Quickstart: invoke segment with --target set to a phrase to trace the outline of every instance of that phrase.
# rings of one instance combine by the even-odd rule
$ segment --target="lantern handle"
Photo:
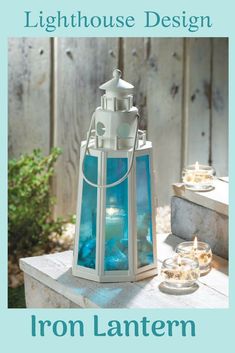
[[[138,130],[138,120],[140,117],[138,113],[137,112],[136,119],[136,129],[135,133],[134,142],[132,149],[132,151],[129,168],[128,169],[124,176],[122,177],[118,180],[112,183],[108,184],[97,184],[92,182],[85,176],[84,167],[84,162],[90,139],[92,127],[94,120],[95,116],[95,112],[94,112],[91,119],[90,127],[89,127],[87,139],[85,147],[84,155],[82,161],[82,163],[81,172],[84,179],[89,185],[98,188],[108,188],[113,187],[123,182],[128,176],[129,175],[133,165],[134,159],[134,154],[137,140]]]

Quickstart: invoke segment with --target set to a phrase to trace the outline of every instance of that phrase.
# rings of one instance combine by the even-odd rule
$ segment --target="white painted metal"
[[[133,86],[126,82],[120,79],[120,70],[114,70],[114,78],[101,86],[100,88],[106,90],[106,94],[101,99],[101,107],[98,108],[93,115],[87,137],[87,141],[83,141],[81,145],[78,197],[77,216],[77,222],[74,249],[73,267],[72,271],[73,275],[100,282],[111,282],[134,281],[149,277],[157,274],[157,259],[154,198],[151,199],[153,246],[153,264],[138,268],[137,263],[137,231],[136,226],[137,222],[136,195],[136,157],[145,155],[149,156],[151,184],[152,193],[154,196],[154,187],[152,161],[152,143],[146,140],[146,135],[145,131],[138,130],[138,109],[132,106],[133,98],[131,94]],[[128,178],[128,270],[104,271],[105,250],[105,225],[106,203],[106,188],[118,184]],[[82,201],[82,192],[84,180],[93,187],[97,187],[96,240],[96,264],[95,269],[86,268],[77,264],[79,245],[80,224]],[[106,167],[108,158],[127,158],[128,162],[127,172],[123,177],[114,183],[107,185],[106,176]],[[98,175],[97,184],[91,183],[88,176],[84,175],[83,165],[83,161],[87,153],[98,158]],[[92,130],[93,120],[95,123],[95,130]]]
[[[149,155],[150,161],[150,170],[151,172],[152,158],[152,146],[151,142],[147,141],[145,146],[142,146],[135,151],[135,160],[134,165],[128,178],[128,233],[128,255],[129,271],[104,271],[104,265],[105,229],[105,218],[106,190],[103,188],[98,188],[97,201],[97,223],[96,246],[96,269],[92,269],[77,265],[77,260],[78,256],[81,209],[83,177],[80,171],[79,178],[78,205],[77,212],[77,224],[75,238],[73,266],[73,275],[101,282],[136,281],[157,274],[157,255],[156,236],[155,213],[154,199],[152,196],[152,210],[153,256],[154,260],[153,264],[139,268],[137,266],[137,243],[136,220],[136,170],[135,166],[136,162],[136,157],[145,155]],[[107,158],[127,158],[129,162],[131,154],[129,150],[119,150],[115,151],[104,149],[89,148],[89,155],[98,157],[98,178],[99,182],[106,183],[106,166]],[[151,173],[151,189],[153,194],[154,190],[153,173]],[[85,143],[82,143],[81,150],[81,159],[84,154]]]
[[[135,136],[136,126],[136,121],[138,113],[138,109],[132,105],[133,103],[133,98],[132,94],[134,86],[127,82],[121,79],[121,72],[117,69],[113,71],[113,79],[101,85],[100,89],[107,91],[101,98],[101,106],[96,109],[95,114],[95,120],[96,134],[98,137],[98,146],[116,150],[116,142],[118,137],[118,144],[119,148],[129,148]],[[97,124],[101,124],[103,127],[103,131],[97,130]],[[124,131],[124,136],[120,136],[120,130]]]

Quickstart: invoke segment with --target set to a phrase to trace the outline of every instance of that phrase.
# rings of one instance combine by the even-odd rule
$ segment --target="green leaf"
[[[9,252],[16,256],[30,253],[34,247],[39,245],[43,248],[46,248],[48,243],[48,236],[53,232],[62,233],[63,225],[67,221],[60,218],[53,221],[52,212],[52,207],[55,203],[55,198],[51,195],[50,188],[51,177],[54,175],[54,166],[59,156],[63,152],[57,147],[52,149],[48,156],[43,156],[41,149],[36,149],[30,154],[23,154],[17,159],[10,160],[8,166],[8,204]]]

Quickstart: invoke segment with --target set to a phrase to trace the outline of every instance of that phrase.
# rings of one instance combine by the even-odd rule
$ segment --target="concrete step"
[[[209,243],[212,249],[213,253],[218,255],[228,260],[228,183],[221,180],[216,180],[215,190],[208,192],[195,192],[185,189],[182,184],[173,184],[173,195],[171,201],[171,227],[172,233],[185,240],[192,240],[196,234],[199,240]]]

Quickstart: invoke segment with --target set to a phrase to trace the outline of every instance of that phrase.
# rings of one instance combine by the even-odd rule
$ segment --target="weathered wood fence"
[[[141,128],[147,129],[149,139],[153,140],[155,156],[156,179],[159,205],[169,204],[170,184],[180,180],[183,165],[196,161],[213,164],[219,175],[227,175],[228,161],[228,43],[227,38],[12,38],[9,41],[9,157],[17,156],[21,153],[28,152],[40,147],[47,154],[52,146],[60,146],[64,151],[58,163],[54,183],[54,192],[57,198],[56,214],[63,215],[76,212],[76,200],[80,142],[85,136],[92,113],[100,102],[99,85],[110,78],[113,68],[117,67],[122,70],[124,79],[134,84],[136,88],[135,101],[143,118]]]

